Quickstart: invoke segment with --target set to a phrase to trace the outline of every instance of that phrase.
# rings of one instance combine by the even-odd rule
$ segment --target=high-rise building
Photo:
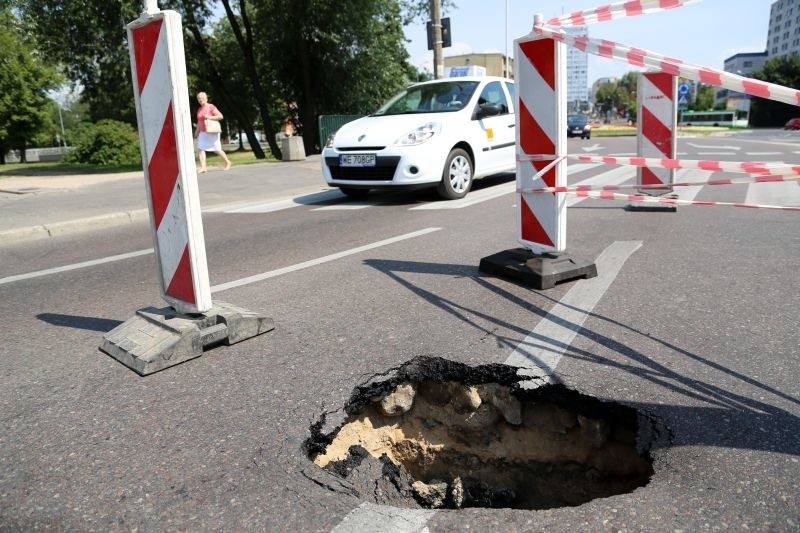
[[[767,58],[786,56],[792,53],[800,53],[800,0],[777,0],[771,6],[767,40]]]
[[[567,46],[567,101],[568,109],[573,112],[580,111],[585,111],[588,107],[588,54],[574,47]],[[565,32],[569,35],[575,37],[585,37],[589,35],[586,26],[566,27]]]
[[[767,59],[767,51],[762,52],[746,53],[738,53],[725,59],[724,62],[724,71],[740,75],[740,76],[749,77],[755,72],[760,71],[763,67]],[[719,88],[716,93],[714,104],[716,108],[723,104],[728,109],[749,109],[749,101],[751,97],[745,94],[733,91],[727,89]]]

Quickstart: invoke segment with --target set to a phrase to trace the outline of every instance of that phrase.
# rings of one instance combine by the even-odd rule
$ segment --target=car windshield
[[[392,98],[373,114],[377,116],[390,115],[441,112],[453,112],[461,110],[466,106],[473,95],[479,83],[475,81],[447,81],[443,82],[418,85],[407,88]]]
[[[587,120],[585,115],[568,115],[568,126],[572,127],[575,126],[583,126],[587,124]]]

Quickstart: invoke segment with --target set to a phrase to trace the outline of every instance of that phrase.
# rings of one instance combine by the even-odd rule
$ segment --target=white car
[[[351,197],[363,197],[371,189],[436,185],[439,195],[446,199],[462,198],[469,192],[474,179],[515,169],[515,148],[514,81],[499,77],[458,77],[413,84],[392,98],[373,114],[345,124],[329,139],[322,153],[322,171],[328,185],[339,188]]]

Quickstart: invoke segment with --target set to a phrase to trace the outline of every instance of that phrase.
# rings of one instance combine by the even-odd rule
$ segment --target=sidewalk
[[[119,225],[149,221],[149,217],[143,172],[128,173],[54,176],[20,176],[0,177],[0,246],[16,242]],[[301,161],[263,163],[239,166],[223,172],[221,167],[209,166],[209,172],[198,176],[201,206],[204,210],[228,204],[273,199],[281,199],[328,189],[322,177],[319,155],[312,155]]]

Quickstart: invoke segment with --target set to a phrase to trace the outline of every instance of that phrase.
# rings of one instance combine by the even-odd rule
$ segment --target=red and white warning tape
[[[663,204],[686,205],[713,206],[723,206],[783,210],[800,211],[800,206],[781,206],[726,202],[698,201],[677,199],[664,197],[656,197],[640,195],[631,195],[621,194],[605,191],[596,192],[586,191],[570,191],[566,193],[581,197],[614,200],[622,200],[637,203],[650,203]]]
[[[559,30],[534,25],[533,32],[567,44],[587,53],[625,61],[632,65],[691,79],[707,84],[767,99],[800,106],[800,91],[786,87],[709,68],[698,66],[642,49],[634,48],[608,40],[593,39],[586,36],[570,36]]]
[[[800,175],[800,165],[778,163],[750,162],[738,162],[703,160],[673,159],[663,158],[625,157],[614,157],[581,154],[566,156],[577,161],[654,168],[681,169],[692,169],[716,172],[728,172],[745,173],[755,175]]]
[[[783,176],[800,175],[800,165],[777,163],[753,162],[739,162],[659,158],[604,156],[581,154],[571,154],[563,157],[587,163],[599,163],[654,168],[683,169],[691,169],[715,172],[725,172],[744,173],[754,175],[778,175]],[[545,160],[550,161],[556,156],[545,154],[517,154],[517,161],[534,161]]]
[[[671,9],[698,2],[700,0],[629,0],[582,11],[578,11],[548,20],[546,24],[552,26],[575,26],[595,23],[656,12]]]
[[[578,191],[582,192],[595,191],[611,191],[631,189],[664,189],[664,184],[643,184],[597,185],[586,184],[581,185],[554,187],[548,187],[524,189],[517,190],[517,192],[526,194],[531,193],[569,193]],[[713,180],[690,182],[677,182],[669,185],[677,187],[735,185],[759,183],[768,183],[800,181],[800,176],[764,175],[759,175],[749,179],[735,180],[726,178]]]

